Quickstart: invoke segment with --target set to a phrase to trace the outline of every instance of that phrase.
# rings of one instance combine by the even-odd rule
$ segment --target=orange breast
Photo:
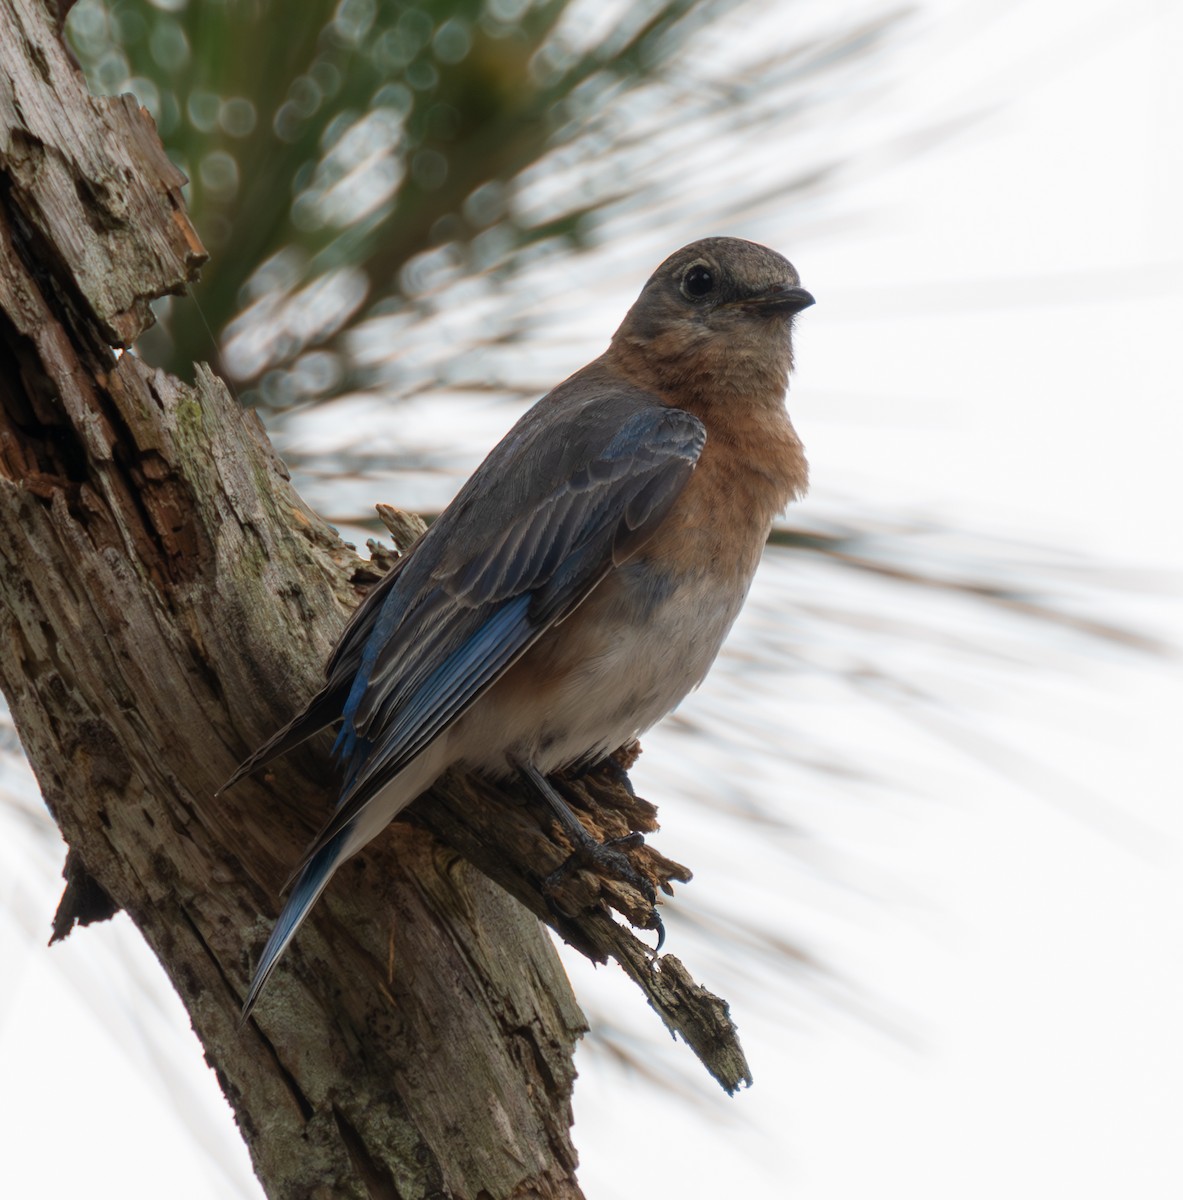
[[[775,515],[807,489],[808,471],[803,449],[782,406],[774,410],[721,413],[714,411],[696,413],[708,427],[707,442],[692,477],[664,524],[640,554],[680,571],[693,572],[699,570],[748,581],[755,570]]]

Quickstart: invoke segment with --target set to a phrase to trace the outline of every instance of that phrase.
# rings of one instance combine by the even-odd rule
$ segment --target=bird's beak
[[[814,304],[816,299],[810,292],[799,286],[777,286],[757,296],[746,299],[743,303],[748,306],[791,313],[797,313]]]

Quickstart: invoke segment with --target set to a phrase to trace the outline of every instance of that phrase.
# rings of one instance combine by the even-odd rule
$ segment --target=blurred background
[[[789,256],[819,303],[799,320],[790,410],[811,455],[814,491],[783,518],[737,630],[704,687],[646,739],[634,784],[661,807],[660,849],[696,872],[665,910],[670,950],[731,1004],[757,1082],[729,1101],[618,974],[563,953],[593,1031],[579,1051],[575,1133],[589,1200],[629,1200],[660,1188],[694,1200],[733,1195],[822,1198],[1176,1197],[1183,1192],[1183,892],[1178,735],[1183,417],[1175,352],[1183,309],[1182,9],[1166,0],[924,0],[904,8],[873,0],[420,0],[305,0],[79,0],[67,34],[96,93],[135,92],[189,178],[193,217],[212,255],[195,298],[165,301],[141,354],[187,377],[194,359],[212,360],[262,416],[306,497],[359,545],[378,532],[373,502],[437,512],[526,404],[600,351],[656,263],[686,241],[722,232],[768,243]],[[259,1197],[246,1154],[178,1001],[125,917],[45,949],[65,856],[6,717],[0,723],[0,1125],[4,1130],[0,1188],[14,1195]]]

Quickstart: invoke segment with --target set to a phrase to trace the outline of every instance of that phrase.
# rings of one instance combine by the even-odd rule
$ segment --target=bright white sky
[[[591,1059],[577,1088],[577,1137],[591,1200],[634,1200],[637,1195],[792,1197],[796,1200],[1100,1197],[1174,1200],[1183,1193],[1183,898],[1177,738],[1183,691],[1176,669],[1115,651],[1082,660],[1069,644],[1033,649],[1007,630],[1015,651],[1053,664],[1032,674],[981,671],[966,698],[975,745],[958,724],[920,706],[851,704],[818,674],[754,680],[738,657],[726,661],[672,723],[648,736],[637,788],[660,799],[696,771],[694,722],[726,722],[729,691],[755,688],[795,736],[882,764],[886,778],[797,810],[808,830],[794,872],[770,846],[765,869],[785,875],[775,917],[841,973],[841,984],[736,983],[725,947],[705,966],[706,983],[733,1000],[757,1086],[732,1102],[717,1099],[617,976],[571,963],[577,994],[619,1017],[655,1060],[680,1062],[696,1101],[663,1097]],[[1182,10],[1171,3],[1034,0],[1015,6],[947,1],[925,4],[866,143],[980,104],[982,120],[933,150],[850,180],[839,207],[871,219],[785,244],[774,213],[734,231],[787,251],[820,301],[802,320],[792,410],[809,447],[820,499],[843,495],[864,512],[906,513],[1143,567],[1183,567],[1180,393],[1173,360],[1183,308]],[[29,860],[16,924],[0,921],[6,985],[0,996],[0,1128],[4,1129],[3,1191],[14,1195],[209,1198],[257,1194],[240,1144],[174,996],[147,983],[157,968],[124,919],[83,932],[47,954],[40,936],[60,890],[56,862]],[[701,810],[669,812],[661,847],[697,868],[679,903],[710,895],[740,907],[770,903],[752,848]],[[756,637],[775,616],[781,562],[760,579],[738,638]],[[1174,604],[1150,594],[1109,613],[1179,634]],[[839,608],[852,599],[821,574],[784,585]],[[631,279],[604,317],[606,329],[633,295]],[[28,789],[0,759],[0,787]],[[796,775],[759,781],[760,787],[802,788]],[[932,657],[901,665],[922,673],[941,666]],[[1002,773],[997,747],[1018,745]],[[915,621],[955,619],[936,607]]]

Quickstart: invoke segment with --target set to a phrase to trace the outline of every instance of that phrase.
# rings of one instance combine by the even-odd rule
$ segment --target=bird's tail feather
[[[239,1021],[245,1023],[275,967],[337,868],[350,854],[350,827],[346,827],[316,853],[301,870],[256,967]]]
[[[309,701],[308,705],[245,760],[215,794],[219,796],[256,769],[295,748],[340,717],[341,713],[341,699],[340,690],[326,687]]]

